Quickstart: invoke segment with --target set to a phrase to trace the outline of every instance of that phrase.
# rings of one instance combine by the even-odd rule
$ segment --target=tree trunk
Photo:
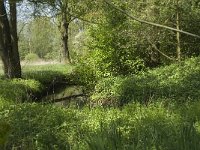
[[[11,20],[9,25],[9,22],[6,10],[3,0],[0,0],[0,33],[1,31],[0,37],[1,41],[0,39],[1,56],[4,67],[4,73],[7,78],[20,78],[21,76],[21,68],[19,56],[17,38],[17,31],[16,12],[16,3],[12,2],[12,5],[10,2],[10,17],[9,17]]]
[[[11,35],[11,39],[13,51],[13,54],[12,54],[14,62],[13,61],[14,68],[13,68],[15,78],[16,77],[21,77],[21,67],[19,53],[18,46],[18,42],[17,27],[17,17],[16,2],[13,2],[10,0],[11,1],[10,4],[10,21]]]
[[[62,39],[63,53],[63,61],[66,63],[71,63],[71,61],[69,51],[68,39],[69,37],[68,33],[69,27],[69,22],[67,20],[66,15],[63,15],[62,20],[62,28],[61,26],[62,30],[61,28]]]
[[[181,59],[181,49],[180,36],[180,32],[176,32],[177,46],[177,51],[176,49],[177,56],[177,60],[180,61]],[[179,14],[180,16],[179,10],[179,6],[178,8],[179,4],[178,5],[179,1],[180,0],[177,0],[177,4],[176,17],[176,29],[179,30],[180,30],[180,17]]]

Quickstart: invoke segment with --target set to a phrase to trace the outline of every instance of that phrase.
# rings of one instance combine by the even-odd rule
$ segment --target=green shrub
[[[26,62],[35,62],[40,60],[40,59],[38,55],[33,53],[30,53],[26,55],[24,59]]]
[[[113,76],[122,75],[129,75],[135,73],[144,69],[144,62],[143,58],[138,55],[136,51],[137,47],[135,45],[132,35],[130,34],[132,31],[131,23],[127,16],[119,12],[108,5],[104,4],[102,16],[102,21],[105,23],[92,26],[89,30],[89,34],[91,38],[88,46],[91,52],[88,57],[94,58],[92,59],[98,71],[100,71],[104,74],[109,74]],[[121,9],[126,10],[128,5],[124,2],[119,2],[114,3]]]
[[[73,75],[73,79],[72,77],[73,82],[78,83],[76,84],[82,85],[84,86],[86,90],[91,91],[94,87],[98,79],[100,78],[95,69],[88,65],[86,64],[88,63],[81,63],[83,64],[79,64],[75,69],[75,70],[72,75]]]
[[[7,140],[9,135],[10,129],[10,125],[5,122],[4,123],[1,119],[0,126],[0,149],[4,149],[6,145]]]

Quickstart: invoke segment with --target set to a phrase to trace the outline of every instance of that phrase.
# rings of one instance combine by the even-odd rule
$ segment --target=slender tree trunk
[[[69,44],[68,46],[69,42],[68,40],[69,38],[69,22],[67,20],[66,15],[63,15],[62,20],[62,28],[61,26],[62,30],[61,28],[62,39],[63,53],[63,61],[66,63],[71,63],[71,61],[69,51]]]
[[[16,15],[16,5],[13,1],[12,4],[12,6],[10,8],[10,13],[11,25],[13,26],[10,26],[6,10],[3,0],[0,0],[0,33],[1,31],[0,39],[1,57],[3,62],[4,68],[4,73],[6,77],[11,78],[20,78],[21,76],[21,69],[19,57],[17,40]],[[11,28],[13,28],[12,30],[11,32]]]
[[[180,36],[180,32],[176,32],[177,46],[177,51],[176,49],[177,56],[177,60],[180,61],[181,59],[181,47]],[[176,17],[176,29],[179,30],[180,30],[180,19],[179,6],[178,8],[179,4],[178,5],[179,1],[180,0],[177,0],[177,4]]]

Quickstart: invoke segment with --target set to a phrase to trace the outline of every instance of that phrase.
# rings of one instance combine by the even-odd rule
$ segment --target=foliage
[[[84,58],[87,59],[88,60],[81,59],[83,60],[79,61],[79,64],[77,65],[76,66],[73,73],[74,79],[75,82],[80,85],[84,85],[86,90],[91,91],[94,87],[97,81],[101,78],[102,78],[103,75],[101,71],[97,70],[94,64],[94,60],[91,56],[91,60],[90,58]]]
[[[200,143],[200,125],[198,88],[199,82],[199,58],[187,59],[187,61],[152,70],[145,73],[126,77],[122,76],[106,78],[100,81],[96,87],[95,92],[93,96],[93,100],[114,100],[117,106],[122,104],[125,106],[118,108],[84,108],[80,110],[75,109],[71,109],[50,105],[45,105],[32,103],[16,104],[9,104],[3,103],[1,97],[0,108],[0,119],[2,123],[6,125],[7,131],[1,132],[3,139],[3,144],[9,149],[20,147],[22,149],[76,149],[91,150],[95,149],[99,150],[110,149],[122,149],[126,150],[131,149],[141,150],[146,149],[179,150],[187,150],[191,149],[198,150]],[[24,89],[29,90],[38,91],[42,86],[46,82],[52,81],[56,76],[69,74],[73,68],[65,65],[48,65],[46,66],[27,66],[24,69],[24,76],[28,79],[0,80],[2,87],[0,94],[4,99],[12,99],[19,97],[23,97],[26,93]],[[151,95],[151,103],[144,102],[142,98]],[[132,100],[142,102],[125,105],[124,104]],[[182,100],[187,100],[191,99],[196,102],[187,101],[187,103],[182,103]],[[174,100],[181,102],[177,104]],[[111,106],[113,106],[113,101],[111,101]]]
[[[70,135],[66,134],[70,131],[72,133],[74,129],[73,127],[78,124],[76,117],[72,111],[67,111],[61,108],[56,108],[52,106],[45,106],[34,104],[26,104],[15,107],[9,107],[7,111],[9,113],[7,119],[5,118],[9,123],[11,127],[11,132],[6,146],[9,150],[15,147],[21,147],[21,149],[70,149],[68,141],[70,140]]]
[[[135,73],[143,69],[143,60],[138,57],[135,54],[134,46],[130,32],[131,28],[130,29],[130,24],[128,19],[127,16],[105,4],[102,9],[103,9],[103,14],[102,21],[103,23],[92,26],[89,31],[91,38],[91,40],[88,45],[91,52],[90,56],[87,56],[94,59],[93,62],[97,70],[97,71],[101,71],[103,74],[120,75],[125,75]],[[126,2],[120,3],[116,1],[115,0],[117,6],[124,10],[126,10],[127,9]]]
[[[141,0],[133,2],[133,3],[129,13],[141,19],[169,26],[177,29],[177,12],[179,15],[179,26],[182,30],[197,34],[198,35],[200,34],[198,29],[200,24],[192,25],[195,22],[199,22],[199,3],[196,1],[191,2],[186,0],[165,0],[161,1],[157,0],[145,1],[145,2]],[[155,67],[161,64],[171,63],[172,60],[176,58],[177,41],[176,32],[171,31],[159,28],[150,26],[145,24],[140,24],[135,21],[132,21],[133,28],[132,32],[135,43],[136,50],[139,55],[143,57],[145,61],[145,65],[151,67]],[[199,56],[198,48],[199,49],[198,39],[187,35],[181,34],[180,39],[181,57],[182,59],[193,56]],[[168,56],[173,59],[170,59],[163,55],[164,54]]]
[[[26,55],[24,59],[26,62],[36,62],[40,60],[40,59],[37,54],[31,53],[30,53]]]
[[[199,99],[200,94],[198,89],[200,88],[199,85],[200,80],[199,75],[200,71],[199,64],[199,57],[197,58],[192,58],[187,60],[187,61],[156,69],[147,72],[143,74],[126,77],[112,77],[103,79],[99,81],[95,88],[94,94],[92,95],[92,99],[94,103],[98,103],[101,105],[123,105],[131,101],[138,101],[142,103],[147,104],[158,99],[164,98],[167,102],[169,98],[171,101],[174,100],[177,102],[185,102],[189,100],[195,101]]]
[[[0,148],[3,149],[4,149],[4,148],[6,144],[10,129],[10,128],[9,124],[6,123],[1,121],[0,124]]]
[[[19,28],[22,28],[22,30],[19,36],[19,44],[20,56],[22,60],[26,59],[27,55],[29,56],[30,54],[28,53],[33,53],[37,55],[40,59],[43,59],[58,60],[59,56],[59,49],[61,48],[60,43],[59,41],[60,37],[58,34],[58,32],[56,24],[51,22],[50,18],[46,17],[38,17],[40,16],[36,17],[32,20],[25,24],[24,22],[19,22]]]

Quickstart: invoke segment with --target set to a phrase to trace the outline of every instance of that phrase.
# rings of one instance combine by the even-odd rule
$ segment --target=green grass
[[[73,66],[66,65],[62,64],[55,64],[53,65],[45,65],[27,66],[23,67],[23,71],[22,69],[23,75],[22,73],[23,78],[29,79],[33,79],[41,82],[42,83],[48,83],[53,81],[54,80],[58,79],[62,79],[66,77],[66,76],[72,72],[73,68]]]

